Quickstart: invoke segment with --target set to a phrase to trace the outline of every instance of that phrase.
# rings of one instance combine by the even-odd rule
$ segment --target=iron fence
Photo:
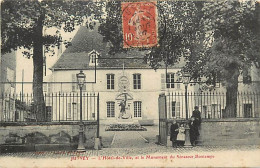
[[[225,117],[225,112],[227,105],[227,100],[231,96],[227,96],[225,92],[208,91],[210,92],[204,92],[200,93],[194,92],[188,92],[187,96],[188,98],[188,117],[191,117],[193,111],[195,106],[198,106],[201,113],[201,117],[204,118],[211,119],[215,118],[217,119]],[[260,93],[256,92],[237,92],[237,102],[230,102],[236,104],[235,109],[235,114],[237,118],[259,118],[260,108]],[[186,112],[185,103],[185,92],[174,92],[166,94],[166,100],[167,118],[176,118],[185,119],[186,117],[185,110]]]
[[[68,93],[57,93],[44,93],[44,99],[46,107],[45,118],[50,122],[73,121],[79,121],[80,117],[80,95],[78,92]],[[2,93],[0,96],[0,110],[1,114],[0,119],[1,122],[37,122],[36,115],[37,111],[34,104],[33,99],[33,94],[6,94]],[[82,107],[83,121],[97,120],[99,105],[99,93],[88,93],[84,92],[82,95]]]

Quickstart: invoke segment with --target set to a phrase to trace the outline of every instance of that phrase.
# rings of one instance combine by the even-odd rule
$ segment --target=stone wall
[[[198,145],[205,146],[219,146],[242,145],[260,145],[260,119],[258,118],[246,119],[233,118],[235,119],[203,119],[201,124],[200,131],[200,135],[198,141],[197,140]],[[168,136],[167,142],[167,146],[171,146],[170,136]],[[177,122],[185,122],[185,120],[177,120]],[[168,132],[170,129],[170,125],[172,124],[168,124]],[[169,134],[167,135],[170,135],[170,131]],[[170,122],[172,121],[167,121]]]
[[[79,125],[75,122],[65,123],[60,124],[56,123],[45,123],[41,125],[37,124],[38,125],[28,124],[30,125],[25,124],[13,125],[0,126],[0,138],[1,152],[29,151],[55,150],[76,150],[78,142]],[[94,148],[94,139],[96,135],[97,127],[96,122],[84,123],[85,143],[86,148]]]
[[[204,120],[201,125],[200,133],[199,144],[204,145],[219,145],[223,146],[234,145],[260,145],[260,119],[230,119],[214,120],[210,119],[212,120]]]

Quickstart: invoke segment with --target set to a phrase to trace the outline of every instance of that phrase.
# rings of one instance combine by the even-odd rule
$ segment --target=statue
[[[126,110],[125,105],[126,107],[126,102],[127,101],[123,100],[121,101],[119,106],[121,107],[120,112],[120,114],[118,118],[122,118],[122,116],[126,113],[125,108]]]
[[[122,108],[120,108],[120,113],[118,118],[121,119],[127,119],[131,117],[131,114],[127,113],[126,114],[126,109],[128,109],[129,107],[126,108],[126,100],[121,100],[120,104],[118,105]]]

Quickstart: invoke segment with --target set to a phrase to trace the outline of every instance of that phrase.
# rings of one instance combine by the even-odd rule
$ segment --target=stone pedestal
[[[94,149],[96,150],[100,150],[101,148],[101,138],[95,138],[94,145]]]
[[[159,144],[160,142],[160,135],[156,135],[156,143]]]
[[[117,124],[134,124],[134,120],[132,119],[118,119],[117,122]]]
[[[188,125],[185,127],[185,142],[184,147],[187,148],[191,148],[192,146],[190,140],[190,129]]]

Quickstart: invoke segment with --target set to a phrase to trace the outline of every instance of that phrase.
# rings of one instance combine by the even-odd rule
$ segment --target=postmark
[[[157,9],[156,2],[123,2],[122,5],[122,15],[123,43],[123,48],[140,47],[153,47],[158,45],[158,37],[157,16]]]

